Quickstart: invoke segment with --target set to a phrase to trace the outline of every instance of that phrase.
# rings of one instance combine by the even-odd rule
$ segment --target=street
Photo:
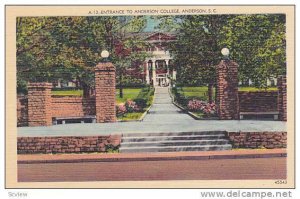
[[[286,158],[282,157],[275,157],[273,158],[253,158],[231,159],[219,159],[197,160],[173,160],[151,161],[104,162],[91,162],[69,163],[51,163],[29,164],[18,164],[18,182],[42,182],[75,181],[132,181],[155,180],[232,180],[255,179],[286,179]]]

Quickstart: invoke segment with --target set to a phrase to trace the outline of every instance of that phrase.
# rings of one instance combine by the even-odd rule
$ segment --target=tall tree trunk
[[[90,90],[91,92],[90,86],[83,82],[82,84],[83,92],[83,97],[85,98],[89,98],[90,96]]]
[[[208,102],[211,103],[213,102],[213,87],[214,85],[211,81],[208,85]]]

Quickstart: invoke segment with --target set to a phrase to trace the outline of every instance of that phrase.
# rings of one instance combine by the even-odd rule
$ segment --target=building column
[[[165,60],[167,68],[167,72],[166,83],[169,84],[169,74],[170,76],[169,72],[170,74],[169,65],[169,59],[167,59]]]
[[[103,63],[99,63],[95,68],[95,87],[96,115],[96,120],[98,123],[109,122],[116,122],[116,102],[115,95],[116,91],[115,74],[115,69],[114,65],[110,62],[107,62]]]
[[[48,126],[52,125],[52,114],[51,103],[52,105],[51,94],[52,84],[50,83],[45,82],[41,82],[39,83],[29,83],[28,88],[28,126]]]
[[[146,60],[145,65],[146,63],[145,67],[146,65],[146,83],[149,84],[150,84],[150,78],[149,71],[149,67],[148,63],[149,65],[148,61],[150,60]]]
[[[156,86],[156,60],[154,59],[152,59],[152,76],[153,86]]]
[[[230,60],[222,60],[217,67],[216,74],[217,72],[217,97],[216,95],[217,101],[217,109],[218,115],[220,120],[226,120],[239,119],[239,110],[238,87],[238,65],[237,63]]]
[[[177,74],[176,70],[173,69],[172,76],[173,80],[176,80],[176,76]]]

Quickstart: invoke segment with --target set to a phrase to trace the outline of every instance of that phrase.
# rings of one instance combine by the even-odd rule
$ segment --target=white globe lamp
[[[228,59],[229,57],[229,53],[230,53],[228,48],[223,48],[221,51],[222,56],[223,55],[225,59]]]
[[[101,53],[101,57],[104,58],[108,58],[109,56],[109,52],[107,50],[103,50]]]

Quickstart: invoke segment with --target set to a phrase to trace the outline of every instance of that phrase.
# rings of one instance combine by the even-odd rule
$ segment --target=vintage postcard
[[[243,6],[239,5],[223,6],[104,6],[97,5],[81,6],[28,6],[6,5],[6,188],[293,188],[295,169],[294,95],[295,43],[294,6]]]

